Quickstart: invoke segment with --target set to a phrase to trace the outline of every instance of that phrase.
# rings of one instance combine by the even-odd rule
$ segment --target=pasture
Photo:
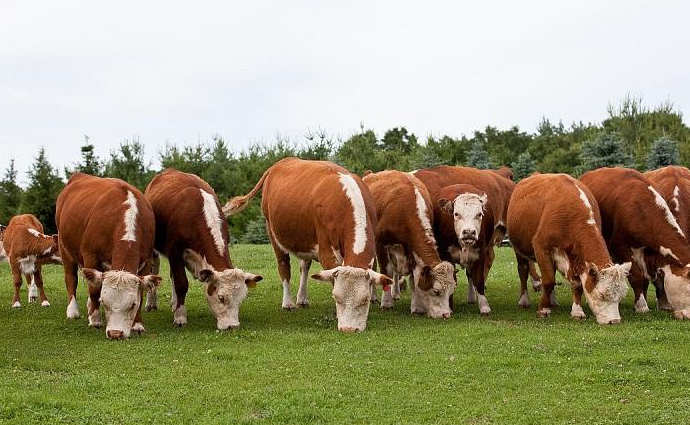
[[[509,424],[562,423],[687,423],[690,404],[690,323],[674,320],[668,313],[656,311],[653,293],[650,289],[650,315],[640,316],[633,313],[631,289],[621,306],[622,325],[598,326],[592,317],[581,324],[570,319],[570,286],[557,286],[559,306],[546,321],[535,318],[536,293],[530,292],[533,307],[527,311],[517,307],[519,285],[512,250],[499,247],[486,292],[493,311],[491,317],[479,317],[476,305],[465,304],[466,282],[463,271],[455,298],[454,318],[442,321],[409,315],[409,290],[390,312],[372,305],[366,332],[347,336],[337,331],[329,285],[310,280],[310,308],[287,312],[280,310],[281,290],[270,245],[235,245],[230,250],[235,265],[266,277],[241,306],[239,331],[217,332],[199,282],[192,281],[187,303],[189,325],[183,329],[173,328],[167,263],[163,260],[160,311],[143,314],[147,333],[124,341],[107,341],[103,330],[86,328],[84,282],[80,281],[78,297],[82,318],[73,322],[65,318],[66,298],[61,266],[44,267],[47,294],[52,304],[48,309],[26,303],[26,285],[22,289],[22,309],[10,309],[12,289],[7,263],[0,270],[0,423],[193,423],[426,423]],[[297,290],[298,267],[293,259],[293,295]]]

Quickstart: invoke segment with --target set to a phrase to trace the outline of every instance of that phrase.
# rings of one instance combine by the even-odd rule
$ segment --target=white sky
[[[516,124],[532,132],[542,116],[566,122],[603,120],[608,102],[616,103],[628,93],[642,96],[650,107],[669,99],[682,111],[690,112],[689,2],[680,0],[376,1],[117,1],[3,1],[0,6],[0,169],[15,157],[23,176],[40,146],[45,146],[52,164],[60,166],[76,161],[86,133],[102,157],[124,139],[139,136],[152,160],[166,143],[192,144],[220,134],[238,151],[255,141],[272,142],[278,132],[300,142],[306,130],[321,128],[347,138],[362,123],[382,134],[387,128],[403,125],[423,138],[429,133],[459,136],[491,124],[503,128]]]

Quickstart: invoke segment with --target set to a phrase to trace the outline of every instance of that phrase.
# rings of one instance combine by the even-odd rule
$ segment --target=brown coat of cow
[[[80,316],[76,300],[77,270],[82,267],[82,272],[89,285],[89,296],[87,303],[90,326],[101,327],[100,304],[104,304],[106,315],[106,335],[112,339],[127,338],[132,330],[140,333],[144,331],[140,313],[143,292],[160,283],[160,276],[149,276],[154,245],[155,222],[151,206],[138,189],[120,179],[100,178],[75,172],[57,198],[56,221],[60,233],[59,246],[64,268],[68,299],[67,318],[76,318]]]
[[[377,214],[376,239],[377,256],[381,271],[394,278],[396,288],[401,276],[412,275],[411,286],[412,295],[411,312],[417,314],[425,314],[434,318],[447,318],[451,316],[448,300],[455,288],[454,265],[440,259],[433,230],[433,206],[427,190],[423,183],[411,174],[398,171],[385,171],[364,176],[363,180],[369,189],[375,202]],[[387,290],[382,297],[381,308],[391,308],[394,294]]]
[[[253,287],[263,277],[243,272],[233,267],[228,250],[229,237],[228,226],[216,194],[209,184],[197,176],[172,169],[168,169],[156,175],[146,189],[145,196],[150,202],[154,212],[156,223],[155,249],[168,258],[173,286],[173,301],[174,323],[181,326],[187,323],[185,300],[188,289],[188,282],[185,265],[193,276],[204,283],[207,301],[217,320],[217,329],[222,330],[239,327],[238,313],[240,304],[247,296],[247,287]],[[156,304],[155,292],[151,291],[147,300],[147,310],[155,308]]]
[[[291,309],[295,307],[290,294],[290,253],[300,258],[301,270],[300,288],[298,292],[298,305],[308,306],[307,287],[307,275],[312,260],[318,260],[325,270],[311,277],[332,282],[339,329],[345,332],[361,331],[365,329],[370,299],[370,284],[375,283],[386,285],[393,282],[390,278],[379,274],[370,269],[375,257],[375,246],[374,233],[376,222],[375,204],[362,180],[342,167],[326,161],[310,161],[287,157],[271,166],[247,195],[233,198],[222,209],[228,216],[243,210],[251,198],[262,190],[262,210],[266,220],[267,230],[277,258],[279,273],[283,283],[283,308]]]
[[[588,189],[574,178],[564,174],[534,174],[518,183],[513,193],[508,212],[509,236],[516,254],[521,285],[519,306],[528,307],[527,280],[530,260],[536,261],[542,273],[542,292],[538,313],[539,317],[547,317],[551,311],[556,271],[560,271],[572,284],[573,300],[571,315],[578,320],[586,317],[581,305],[581,297],[584,291],[589,305],[599,323],[608,324],[621,322],[618,306],[627,289],[625,278],[630,268],[630,263],[620,266],[613,264],[601,232],[601,218],[597,202]]]
[[[20,307],[20,290],[22,283],[22,275],[25,276],[28,288],[28,303],[35,303],[40,293],[41,304],[46,308],[50,304],[45,294],[41,270],[43,264],[60,264],[60,259],[58,255],[58,235],[51,236],[43,234],[43,226],[35,216],[30,214],[13,216],[3,234],[3,244],[11,269],[14,286],[14,294],[12,302],[12,307]]]
[[[635,293],[635,310],[642,313],[649,311],[646,299],[646,291],[649,280],[654,281],[657,288],[658,307],[673,310],[676,317],[690,319],[690,247],[682,230],[668,205],[654,183],[636,170],[621,168],[605,168],[585,173],[580,180],[589,187],[598,202],[602,215],[603,234],[613,258],[618,261],[632,261],[633,265],[629,278],[630,283]]]

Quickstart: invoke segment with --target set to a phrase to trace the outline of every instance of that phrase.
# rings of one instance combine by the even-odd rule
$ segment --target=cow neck
[[[586,262],[594,264],[600,270],[608,267],[613,264],[610,254],[603,238],[596,227],[591,227],[595,230],[592,235],[583,235],[575,240],[572,249],[572,253],[576,259],[580,259],[578,266],[584,268]],[[576,270],[577,274],[583,273],[583,270]]]
[[[652,245],[657,252],[664,263],[668,263],[677,262],[680,266],[684,266],[690,263],[690,247],[686,239],[679,234],[674,230],[672,235],[662,238],[657,237],[656,244]],[[672,256],[665,254],[666,250],[670,250],[677,258],[676,261]]]
[[[134,274],[138,274],[141,262],[140,252],[141,248],[139,243],[135,241],[128,241],[118,240],[113,246],[111,262],[111,269],[114,270],[126,271]]]
[[[230,259],[229,254],[224,255],[226,256],[221,256],[214,247],[213,249],[206,251],[199,252],[199,254],[203,256],[208,264],[213,267],[213,269],[217,271],[221,271],[234,268]]]
[[[423,231],[420,230],[410,235],[413,242],[412,250],[421,260],[424,264],[433,268],[441,262],[437,249],[435,240],[429,240],[429,236],[425,235]]]
[[[36,253],[39,255],[43,255],[43,252],[47,250],[53,246],[53,241],[52,237],[46,236],[42,234],[36,237],[32,235],[28,236],[32,238],[29,243],[29,252]]]

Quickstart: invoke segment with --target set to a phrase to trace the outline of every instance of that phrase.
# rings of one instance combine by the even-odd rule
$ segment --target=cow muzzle
[[[109,330],[105,333],[107,333],[107,338],[115,340],[124,339],[124,335],[123,331],[119,330]]]

